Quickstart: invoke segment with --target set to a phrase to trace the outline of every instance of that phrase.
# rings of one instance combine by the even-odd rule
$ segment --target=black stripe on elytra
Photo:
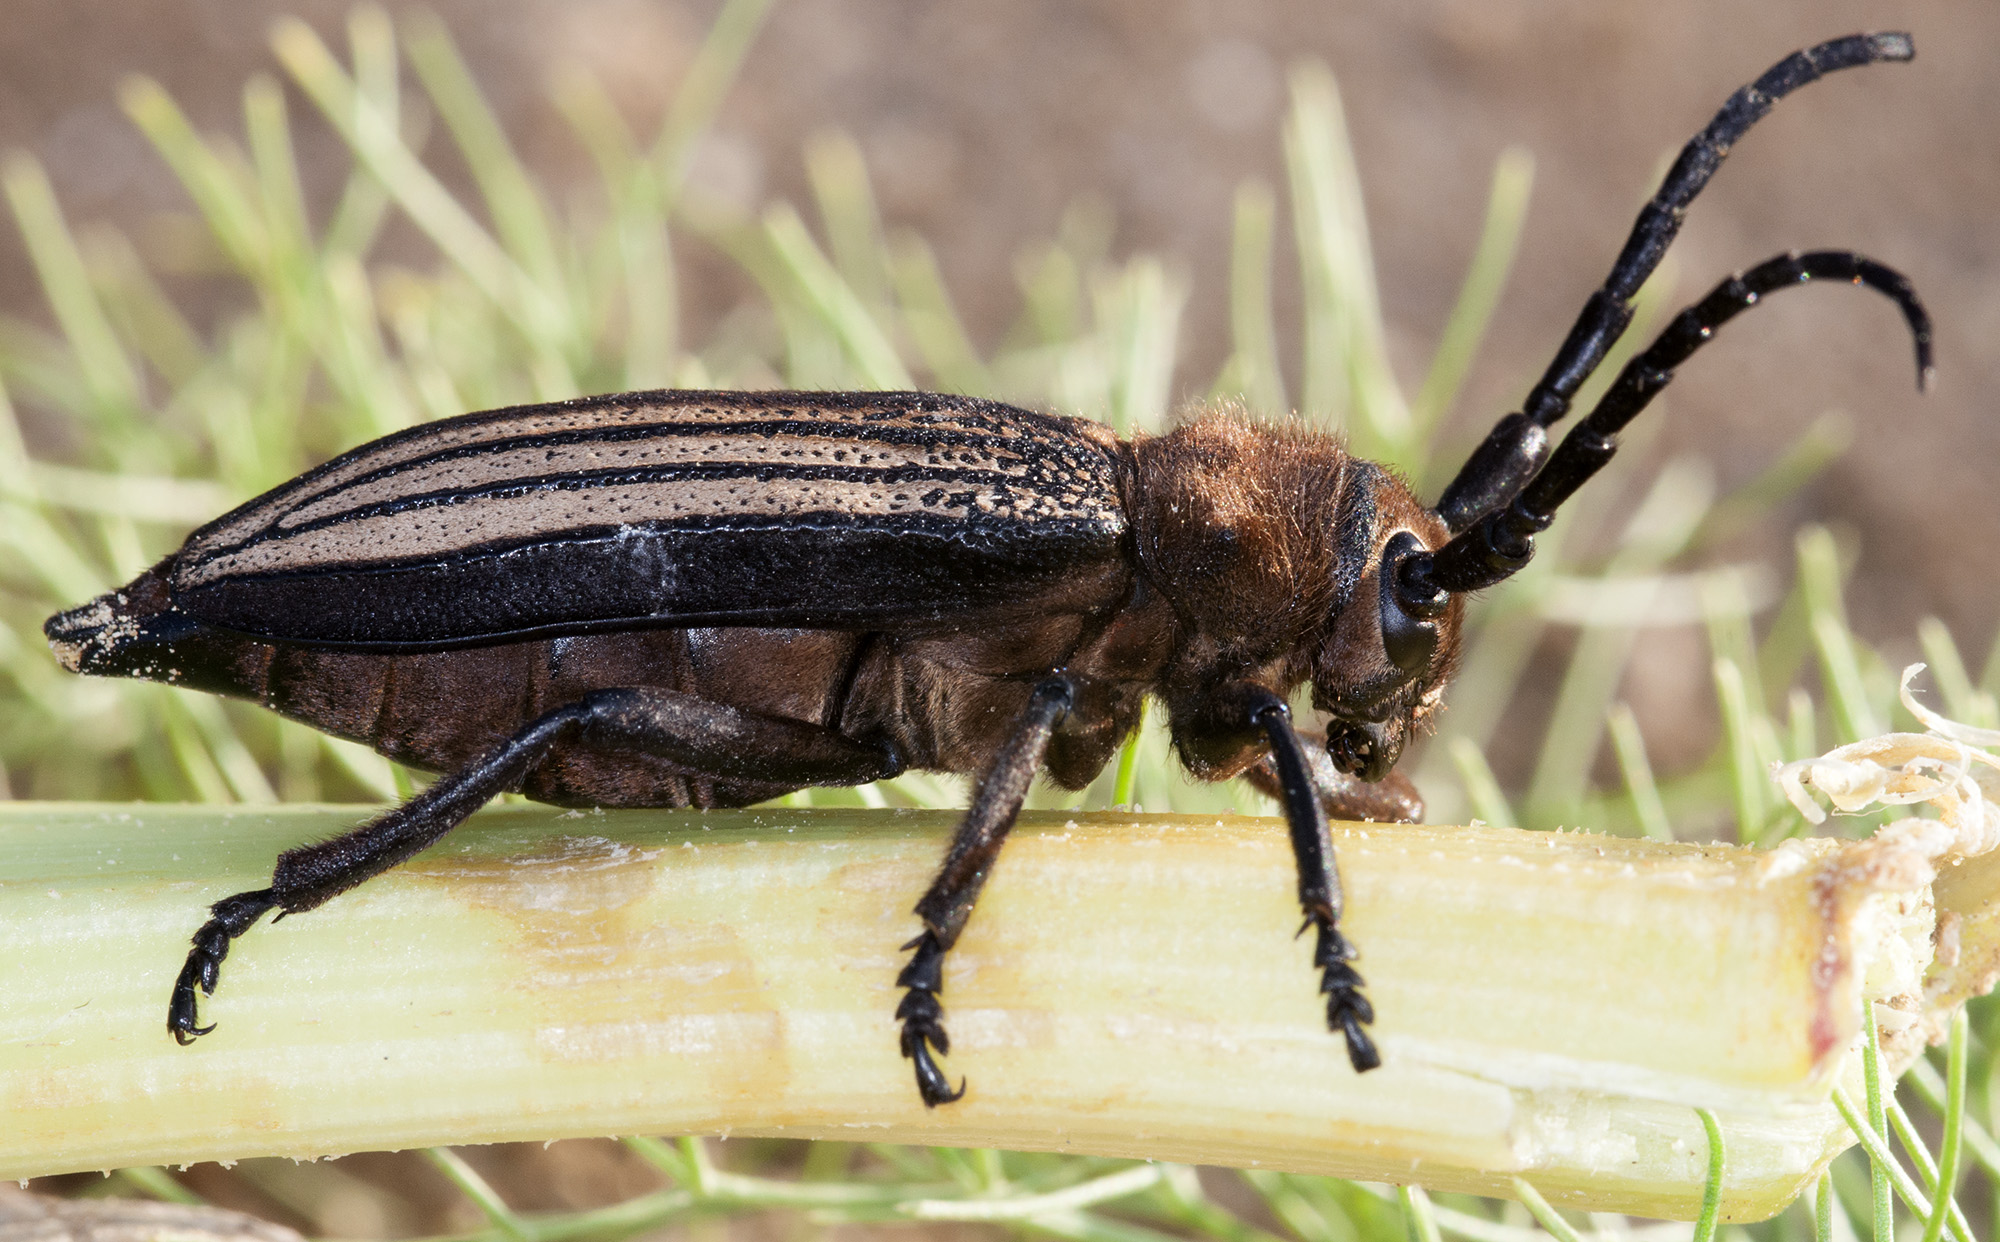
[[[305,568],[270,569],[232,575],[215,581],[241,583],[310,579],[334,574],[359,575],[399,572],[413,566],[452,564],[466,560],[505,555],[528,549],[601,541],[637,541],[659,536],[683,537],[704,535],[781,534],[790,537],[877,535],[899,538],[921,537],[973,552],[1003,550],[1035,559],[1043,559],[1036,542],[1046,540],[1052,546],[1074,541],[1115,542],[1123,530],[1122,525],[1081,518],[1045,518],[1034,521],[1032,533],[1015,521],[989,529],[967,530],[963,522],[922,513],[859,516],[836,511],[780,515],[701,515],[628,524],[606,523],[577,527],[559,533],[528,535],[460,546],[438,554],[394,560],[327,561]]]
[[[691,529],[606,527],[560,540],[466,549],[426,563],[337,566],[227,578],[173,592],[177,608],[203,623],[279,641],[385,650],[435,649],[544,634],[593,632],[648,626],[771,624],[829,628],[869,628],[962,615],[1005,601],[1027,598],[1090,567],[1120,562],[1119,535],[1085,522],[1051,522],[1001,538],[971,539],[947,521],[913,516],[894,523],[827,527],[797,523]]]
[[[758,484],[781,480],[890,486],[908,485],[913,493],[928,484],[926,492],[911,495],[909,504],[933,505],[930,494],[941,491],[948,508],[957,493],[990,486],[1003,499],[1015,494],[1044,499],[1064,510],[1075,506],[1028,484],[1017,476],[995,472],[908,467],[883,468],[773,465],[768,463],[680,463],[672,465],[625,470],[578,471],[508,480],[476,489],[456,489],[398,497],[277,530],[265,526],[235,543],[204,548],[200,560],[208,560],[274,540],[283,540],[361,520],[552,491],[580,491],[627,487],[662,487],[683,482],[744,480]],[[1099,494],[1107,509],[1117,509],[1117,493],[1106,486]],[[1021,516],[1014,521],[1036,521],[1033,516]],[[969,495],[959,503],[971,508]],[[800,509],[799,514],[821,511]]]

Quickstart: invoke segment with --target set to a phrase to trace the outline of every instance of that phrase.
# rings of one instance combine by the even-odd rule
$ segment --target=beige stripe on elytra
[[[1021,477],[1026,472],[1020,457],[939,445],[911,445],[805,436],[725,435],[710,433],[697,436],[664,435],[635,440],[603,441],[506,449],[414,465],[385,477],[365,480],[307,503],[283,515],[276,523],[277,530],[295,529],[341,513],[421,495],[481,490],[515,481],[588,472],[696,465],[865,467],[875,469],[934,466],[995,472]]]
[[[548,409],[490,421],[441,422],[408,440],[376,447],[307,484],[284,487],[199,543],[202,547],[225,545],[248,537],[275,520],[362,477],[437,453],[521,437],[656,425],[725,428],[746,423],[796,420],[800,438],[810,439],[813,426],[826,424],[918,431],[946,440],[968,434],[993,434],[990,422],[967,424],[952,420],[949,411],[909,411],[909,417],[882,418],[878,407],[834,411],[807,405],[742,407],[691,405],[607,406],[581,410]],[[401,473],[384,483],[390,499],[422,490],[407,486]],[[535,473],[551,473],[546,465]]]
[[[684,480],[666,484],[633,484],[537,491],[363,517],[291,535],[273,535],[238,550],[206,559],[183,556],[174,586],[183,590],[239,575],[307,569],[325,565],[357,565],[433,559],[483,545],[520,542],[573,530],[717,517],[772,517],[834,511],[846,516],[921,515],[961,521],[1000,512],[1019,519],[1042,517],[1080,518],[1104,523],[1109,534],[1124,526],[1113,499],[1098,489],[1053,495],[1038,491],[1012,490],[1004,501],[993,488],[948,488],[955,496],[971,490],[971,506],[926,505],[920,497],[936,490],[937,484],[867,484],[825,480]]]

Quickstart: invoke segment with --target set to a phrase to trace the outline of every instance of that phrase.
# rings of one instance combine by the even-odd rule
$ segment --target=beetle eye
[[[1383,646],[1390,661],[1406,674],[1415,674],[1428,667],[1438,642],[1437,626],[1427,618],[1437,616],[1436,600],[1420,595],[1420,587],[1401,571],[1407,561],[1428,551],[1416,534],[1401,530],[1386,543],[1380,563],[1379,607]]]

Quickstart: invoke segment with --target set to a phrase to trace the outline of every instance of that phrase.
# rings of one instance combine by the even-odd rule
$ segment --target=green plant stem
[[[1968,1021],[1964,1009],[1953,1013],[1948,1039],[1947,1100],[1943,1115],[1944,1133],[1938,1164],[1932,1210],[1926,1221],[1923,1242],[1938,1242],[1951,1209],[1954,1205],[1963,1135]]]

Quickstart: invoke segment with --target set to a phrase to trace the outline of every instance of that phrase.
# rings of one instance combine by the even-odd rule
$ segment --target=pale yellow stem
[[[1786,1204],[1850,1138],[1828,1098],[1854,1042],[1864,995],[1918,1012],[1935,922],[1926,876],[1898,889],[1852,845],[1799,843],[1775,852],[1477,828],[1346,826],[1335,838],[1384,1066],[1357,1077],[1325,1025],[1283,823],[1265,818],[1024,815],[945,973],[950,1075],[971,1082],[963,1102],[926,1111],[895,1045],[900,950],[954,817],[951,812],[565,812],[524,805],[488,810],[427,855],[308,914],[259,926],[237,942],[204,1015],[218,1030],[184,1050],[164,1030],[167,993],[207,902],[265,884],[277,851],[357,822],[357,809],[15,806],[0,807],[0,935],[8,949],[0,1049],[0,1177],[156,1163],[607,1134],[777,1135],[1103,1153],[1301,1170],[1501,1195],[1520,1177],[1559,1205],[1687,1218],[1700,1207],[1707,1146],[1697,1107],[1719,1117],[1726,1141],[1725,1219],[1758,1219]],[[1966,903],[1994,895],[1955,876]]]

